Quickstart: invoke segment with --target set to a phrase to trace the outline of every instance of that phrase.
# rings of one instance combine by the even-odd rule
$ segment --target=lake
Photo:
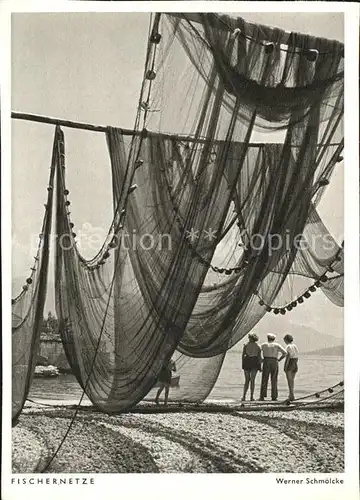
[[[336,384],[344,379],[344,358],[336,356],[326,356],[304,355],[299,359],[299,370],[295,382],[295,397],[301,397],[329,387]],[[241,367],[241,353],[230,351],[226,357],[219,378],[208,399],[216,401],[239,401],[242,396],[244,377]],[[72,400],[76,400],[80,398],[82,391],[73,375],[61,375],[56,378],[43,379],[39,378],[34,379],[29,395],[29,399]],[[282,361],[279,373],[279,399],[287,398],[287,386]],[[259,394],[261,376],[258,374],[255,395],[256,399]]]
[[[296,397],[301,397],[329,387],[336,384],[344,379],[344,358],[335,356],[302,355],[299,359],[299,370],[296,376],[295,383],[295,393]],[[226,357],[224,362],[223,369],[215,386],[209,397],[211,399],[232,399],[239,400],[242,396],[244,377],[242,370],[238,370],[241,365],[241,353],[235,352],[229,352]],[[281,362],[279,369],[278,387],[279,393],[279,399],[286,398],[288,394],[286,378],[283,369],[283,362]],[[255,397],[259,397],[261,375],[258,374],[256,382]],[[267,395],[271,396],[269,390]]]

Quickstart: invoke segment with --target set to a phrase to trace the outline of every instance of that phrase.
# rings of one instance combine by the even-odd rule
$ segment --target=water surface
[[[303,355],[299,361],[299,371],[297,375],[295,389],[296,397],[301,397],[327,388],[343,380],[344,362],[343,357],[327,356]],[[242,395],[244,376],[241,367],[241,352],[229,352],[226,357],[218,380],[208,399],[219,401],[239,401]],[[59,377],[46,379],[38,378],[34,379],[29,395],[29,399],[76,400],[81,397],[82,391],[73,375],[60,375]],[[283,371],[283,362],[281,362],[279,373],[279,398],[287,398],[287,388],[285,375]],[[258,375],[255,395],[256,399],[259,395],[261,375]]]

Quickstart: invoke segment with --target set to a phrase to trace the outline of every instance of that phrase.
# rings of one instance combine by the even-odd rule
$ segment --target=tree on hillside
[[[43,319],[43,332],[51,334],[58,334],[59,324],[58,320],[49,310],[48,315],[48,317]]]

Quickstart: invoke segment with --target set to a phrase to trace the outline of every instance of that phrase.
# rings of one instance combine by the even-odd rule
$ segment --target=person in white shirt
[[[260,401],[263,401],[267,396],[267,390],[269,378],[271,378],[271,397],[273,401],[277,401],[278,391],[277,385],[278,379],[278,363],[287,355],[287,351],[279,344],[275,342],[276,336],[273,334],[268,334],[267,337],[268,341],[262,344],[261,348],[263,356],[263,366],[261,386],[260,397]]]
[[[289,396],[288,401],[294,401],[295,398],[294,393],[294,381],[296,374],[298,370],[298,349],[293,342],[293,338],[291,334],[286,334],[283,339],[286,345],[286,359],[284,365],[284,370],[286,375],[289,391]]]

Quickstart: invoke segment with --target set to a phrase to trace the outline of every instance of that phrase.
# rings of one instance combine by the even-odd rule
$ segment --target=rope
[[[258,37],[254,38],[242,32],[240,29],[234,30],[226,20],[229,16],[225,16],[214,13],[208,13],[207,16],[212,15],[228,30],[236,36],[238,34],[247,40],[259,45],[266,46],[270,44],[275,45],[271,42],[267,40],[265,41],[263,33],[259,29],[257,33]],[[180,18],[180,20],[186,21],[197,33],[200,36],[199,32],[190,23],[203,24],[200,14],[190,13],[167,13],[167,16],[172,17]],[[276,44],[279,48],[280,51],[288,52],[290,51],[280,46],[289,44],[289,38],[293,33],[276,28],[277,34],[282,33],[281,41]],[[244,18],[240,18],[250,27],[255,27],[257,28],[262,25],[247,22]],[[342,57],[344,57],[344,44],[340,42],[336,41],[342,49]],[[306,52],[310,50],[318,50],[309,48],[298,52],[294,51],[292,52],[299,53]],[[318,51],[319,55],[331,54],[333,52],[322,52]],[[262,36],[262,40],[258,39]],[[233,17],[232,17],[232,19],[238,19]],[[267,25],[265,29],[268,29]]]
[[[235,33],[232,27],[227,23],[223,17],[218,14],[213,14],[228,30],[233,31],[234,35],[238,35],[254,43],[265,47],[269,45],[277,46],[280,51],[288,53],[303,54],[309,53],[312,49],[317,51],[319,55],[324,55],[333,54],[333,51],[327,51],[321,52],[316,49],[307,48],[298,50],[298,51],[294,50],[290,50],[282,47],[279,43],[275,44],[273,42],[267,41],[264,42],[245,34],[239,29]],[[289,40],[291,41],[291,38],[294,34],[290,32],[285,32],[283,33],[289,37],[289,39],[285,45],[289,44]],[[343,47],[342,57],[344,57],[344,46],[339,41],[338,44]]]
[[[291,404],[295,404],[303,401],[307,399],[312,397],[316,397],[321,402],[335,397],[340,394],[344,393],[344,388],[333,394],[334,389],[344,387],[344,381],[341,381],[336,384],[320,391],[308,394],[308,395],[298,398],[291,402]],[[59,406],[59,405],[40,402],[27,398],[27,401],[40,405],[55,408]],[[186,402],[188,401],[184,400],[169,406],[169,408],[173,408],[176,406],[183,407]],[[283,405],[287,400],[277,402],[268,402],[273,406]],[[208,407],[219,406],[215,403],[211,404],[207,403],[203,403],[199,406],[203,407],[204,406]],[[141,405],[130,410],[129,409],[129,413],[136,411],[142,411]],[[189,407],[195,407],[200,405],[197,403],[188,403]],[[302,404],[302,406],[316,403],[314,401],[310,401]],[[321,395],[327,393],[328,391],[330,395],[320,399]],[[152,409],[157,410],[167,408],[165,407],[159,407],[157,406]],[[150,405],[146,403],[143,408],[150,406]],[[86,409],[90,409],[92,407],[86,407]],[[66,405],[61,405],[62,407],[66,407]],[[261,406],[265,406],[262,403]],[[74,406],[70,405],[72,407]]]
[[[261,296],[258,293],[256,294],[259,299],[259,304],[265,307],[267,312],[272,312],[275,314],[286,314],[286,312],[290,311],[299,304],[304,302],[304,298],[310,298],[311,294],[315,292],[317,288],[321,288],[322,284],[339,278],[344,276],[344,274],[340,273],[336,276],[328,278],[327,273],[330,272],[334,272],[334,269],[331,267],[341,260],[340,254],[343,250],[344,240],[335,255],[333,261],[329,264],[327,266],[328,269],[316,280],[300,295],[295,299],[281,307],[273,307],[265,302]]]

